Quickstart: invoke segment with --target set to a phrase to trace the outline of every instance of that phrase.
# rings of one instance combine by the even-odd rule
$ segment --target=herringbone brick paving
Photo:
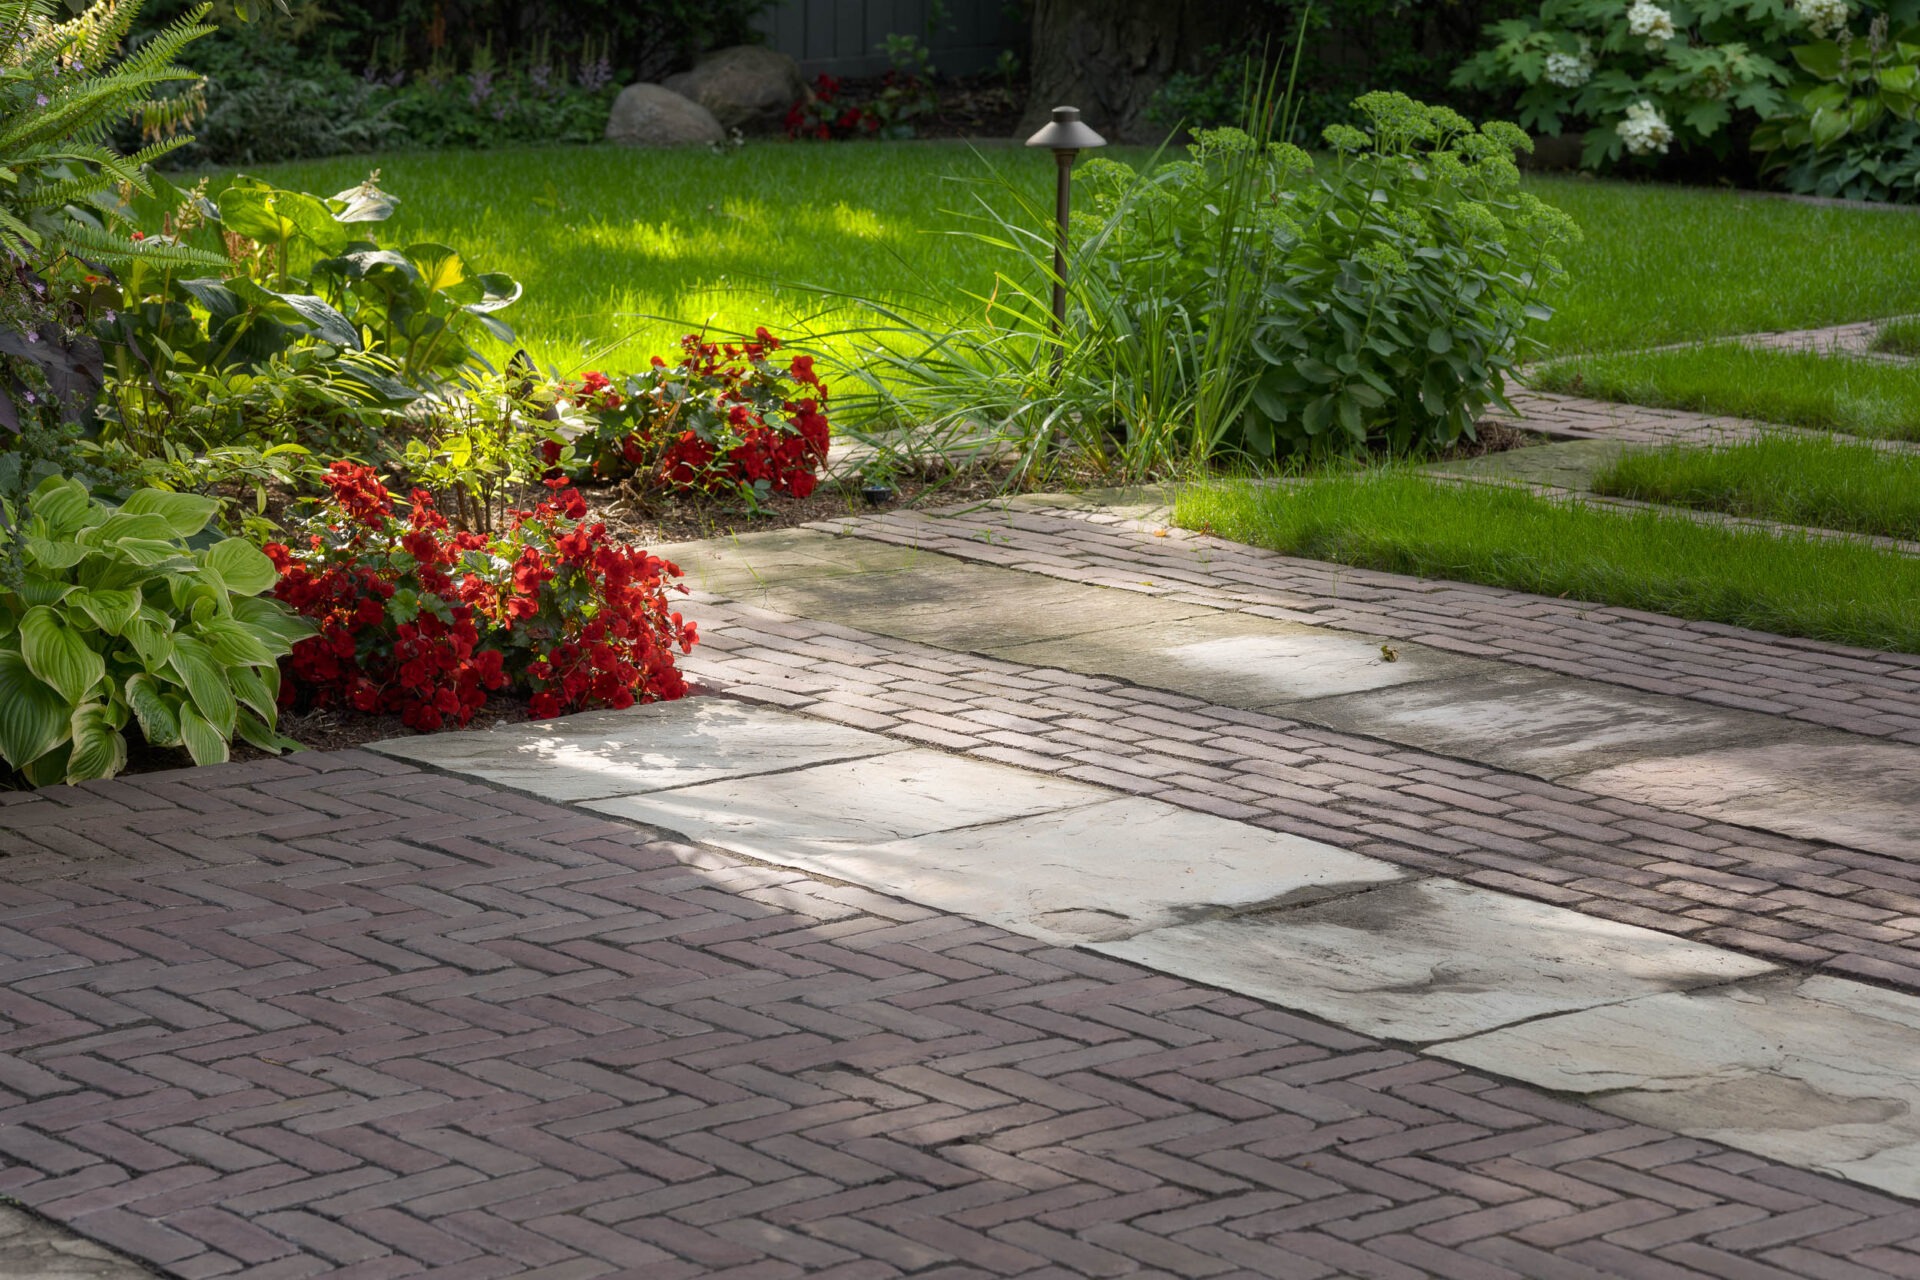
[[[687,668],[729,693],[951,750],[1114,788],[1329,843],[1420,870],[1761,956],[1910,990],[1920,990],[1920,866],[1901,859],[1729,825],[1375,740],[1109,679],[968,655],[733,603],[703,600],[698,609],[703,639]]]
[[[1484,586],[1425,579],[1298,559],[1180,529],[1151,528],[1101,512],[976,505],[948,513],[898,512],[826,523],[815,527],[1062,578],[1287,621],[1349,629],[1628,687],[1829,726],[1864,735],[1920,743],[1920,655],[1884,653]]]
[[[0,1191],[183,1277],[734,1277],[919,1277],[1920,1276],[1920,1206],[1609,1117],[1240,998],[856,890],[669,842],[627,825],[348,751],[0,796],[0,1153]]]

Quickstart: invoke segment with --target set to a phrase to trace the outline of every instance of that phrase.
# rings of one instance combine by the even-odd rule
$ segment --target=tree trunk
[[[1173,72],[1195,68],[1205,47],[1229,40],[1241,6],[1216,0],[1037,0],[1034,10],[1031,55],[1031,94],[1018,131],[1022,139],[1045,123],[1054,105],[1079,106],[1084,120],[1112,142],[1158,142],[1170,129],[1145,119],[1151,98]]]

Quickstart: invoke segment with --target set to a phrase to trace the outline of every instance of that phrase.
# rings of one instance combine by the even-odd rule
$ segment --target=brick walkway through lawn
[[[1601,1115],[1236,997],[845,887],[671,843],[619,823],[349,751],[0,796],[0,954],[6,957],[0,1190],[180,1276],[493,1277],[979,1278],[1010,1276],[1920,1276],[1920,1206]]]

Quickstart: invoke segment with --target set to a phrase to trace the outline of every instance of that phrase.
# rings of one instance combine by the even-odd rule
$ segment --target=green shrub
[[[1561,270],[1553,252],[1576,234],[1569,219],[1521,190],[1512,152],[1527,141],[1513,125],[1474,127],[1456,113],[1393,94],[1369,94],[1354,104],[1371,128],[1330,127],[1334,156],[1320,166],[1290,144],[1261,145],[1242,130],[1203,131],[1187,159],[1138,172],[1114,160],[1086,162],[1081,214],[1076,216],[1064,339],[1054,339],[1049,311],[1052,239],[1047,210],[1008,184],[994,196],[1016,213],[997,216],[987,237],[1022,254],[981,300],[986,322],[957,330],[921,323],[895,308],[843,374],[870,387],[877,416],[957,433],[992,429],[1014,439],[1033,468],[1067,445],[1110,470],[1137,475],[1232,454],[1258,463],[1290,455],[1444,446],[1473,433],[1477,413],[1503,398],[1503,383],[1530,324],[1550,315],[1538,297]]]
[[[0,759],[35,785],[113,776],[127,760],[124,731],[132,722],[152,746],[184,746],[201,765],[225,760],[234,734],[270,751],[290,745],[275,735],[280,659],[312,628],[263,595],[274,587],[278,573],[260,549],[240,539],[217,540],[199,550],[188,543],[203,531],[217,504],[207,499],[152,490],[138,491],[117,509],[91,498],[79,482],[53,478],[37,487],[23,533],[25,578],[13,589],[0,589]]]

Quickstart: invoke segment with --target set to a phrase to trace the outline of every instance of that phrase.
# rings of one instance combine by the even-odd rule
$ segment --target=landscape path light
[[[1079,109],[1070,105],[1053,108],[1051,121],[1027,140],[1026,146],[1052,149],[1057,166],[1056,232],[1052,305],[1053,329],[1057,342],[1052,377],[1058,379],[1064,354],[1064,332],[1072,167],[1080,150],[1106,146],[1106,140],[1081,121]]]

